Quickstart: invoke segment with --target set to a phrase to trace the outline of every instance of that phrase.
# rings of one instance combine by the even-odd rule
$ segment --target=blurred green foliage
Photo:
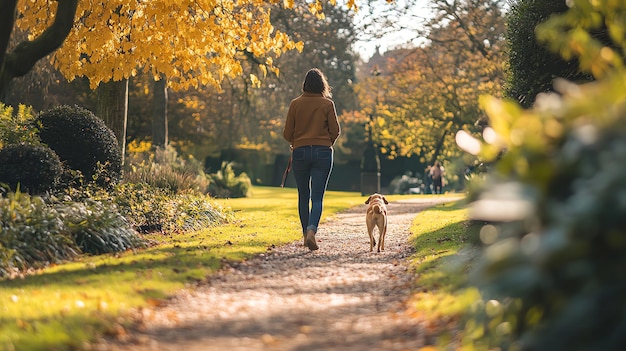
[[[468,349],[543,350],[619,350],[626,344],[624,311],[626,306],[626,222],[626,80],[622,55],[626,48],[626,4],[621,1],[598,1],[572,0],[570,10],[549,20],[537,28],[538,38],[567,58],[577,57],[582,72],[591,73],[598,81],[580,85],[557,79],[552,94],[539,94],[532,108],[524,109],[516,103],[484,97],[482,103],[491,123],[485,131],[479,156],[488,161],[501,157],[473,192],[468,214],[475,220],[487,222],[478,234],[482,251],[472,268],[469,280],[480,289],[483,298],[473,306],[473,319],[467,322],[464,342]],[[593,35],[605,28],[610,35],[612,45],[606,46]]]
[[[209,181],[208,191],[212,196],[220,198],[238,198],[250,196],[250,191],[252,187],[252,184],[250,179],[244,171],[238,175],[236,175],[233,169],[233,164],[229,162],[223,162],[220,170],[215,173],[206,175]]]

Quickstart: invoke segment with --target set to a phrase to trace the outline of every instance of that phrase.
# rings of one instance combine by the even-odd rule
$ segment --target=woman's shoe
[[[305,239],[305,246],[307,246],[311,251],[318,250],[318,246],[316,242],[315,235],[315,231],[311,230],[307,230],[306,236]]]

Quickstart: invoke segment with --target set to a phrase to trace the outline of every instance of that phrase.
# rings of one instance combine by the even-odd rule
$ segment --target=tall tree
[[[166,79],[162,79],[154,80],[153,88],[152,119],[152,143],[153,147],[166,147],[168,143],[168,120],[167,116],[168,112],[167,107],[167,86]]]
[[[512,7],[507,16],[507,33],[506,38],[509,49],[508,74],[505,95],[517,101],[524,107],[530,107],[539,93],[553,91],[553,80],[558,77],[565,77],[577,79],[589,79],[592,77],[579,73],[577,61],[565,61],[559,54],[551,51],[545,43],[539,42],[536,38],[535,30],[538,24],[544,22],[552,15],[562,13],[568,10],[568,6],[565,1],[525,0],[514,1]]]
[[[420,155],[423,163],[431,163],[438,158],[450,159],[461,155],[453,139],[458,129],[475,129],[474,124],[482,115],[477,101],[481,94],[498,95],[503,79],[503,55],[504,23],[502,15],[502,2],[486,0],[438,0],[432,2],[434,17],[428,24],[426,42],[418,48],[391,51],[386,53],[379,68],[380,75],[367,77],[359,84],[360,98],[363,103],[362,117],[373,116],[372,128],[376,144],[380,146],[382,153],[391,157],[400,156]]]
[[[128,112],[128,79],[124,79],[119,81],[110,81],[100,84],[97,88],[96,113],[114,133],[117,138],[122,157],[122,164],[124,159],[126,144],[127,114]]]
[[[333,95],[338,111],[354,109],[356,101],[353,91],[357,56],[350,48],[356,36],[352,21],[353,12],[339,6],[324,8],[324,17],[320,18],[310,13],[307,5],[300,1],[291,9],[276,7],[272,9],[272,22],[277,29],[304,45],[301,52],[289,51],[274,60],[274,66],[280,69],[280,75],[268,74],[260,86],[254,86],[249,79],[244,79],[251,74],[261,74],[258,64],[251,58],[241,65],[245,74],[237,78],[224,80],[221,91],[211,87],[204,87],[171,93],[171,139],[179,146],[182,140],[203,145],[203,150],[195,149],[199,157],[216,150],[206,144],[217,144],[220,149],[233,147],[283,151],[289,152],[282,138],[282,128],[290,100],[300,94],[305,73],[309,68],[318,67],[324,71],[333,87]]]
[[[591,18],[584,20],[573,17],[591,7],[595,11],[599,4],[590,5],[584,2],[571,7],[563,1],[516,0],[507,16],[507,38],[510,54],[506,95],[518,101],[524,107],[530,107],[539,93],[554,91],[553,83],[556,78],[563,78],[576,82],[588,82],[598,78],[597,63],[606,61],[600,51],[604,47],[622,51],[615,43],[615,36],[623,30],[617,29],[612,34],[606,24],[610,22],[598,10]],[[567,20],[572,22],[558,25],[558,31],[570,31],[570,34],[558,37],[552,32],[542,39],[537,37],[539,27],[547,22],[567,22]],[[594,56],[591,60],[583,62],[579,56],[583,47],[587,48],[586,43],[594,43]],[[577,42],[576,49],[568,47],[570,41]],[[585,10],[569,11],[569,9],[582,6]],[[562,20],[567,14],[569,18]]]
[[[242,63],[253,57],[258,61],[259,74],[251,73],[248,77],[255,85],[267,72],[278,72],[273,63],[274,59],[290,49],[301,49],[301,44],[292,41],[285,33],[274,28],[270,20],[270,5],[278,0],[215,1],[211,0],[155,1],[140,2],[129,0],[115,0],[103,2],[64,0],[53,2],[46,0],[13,0],[2,2],[0,9],[0,68],[0,93],[4,91],[12,78],[28,71],[37,60],[54,51],[53,62],[68,80],[83,76],[88,78],[93,89],[103,82],[126,80],[140,69],[158,78],[167,77],[170,88],[178,89],[211,85],[219,87],[226,78],[234,78],[244,73]],[[12,52],[7,54],[8,44],[14,24],[30,33],[36,39],[20,43]],[[315,2],[308,10],[321,17],[322,2]],[[113,126],[125,125],[126,121],[117,121]],[[285,1],[284,6],[293,6],[293,2]],[[113,117],[123,120],[125,113]],[[354,6],[354,1],[348,0],[348,7]],[[115,133],[121,135],[122,129]]]

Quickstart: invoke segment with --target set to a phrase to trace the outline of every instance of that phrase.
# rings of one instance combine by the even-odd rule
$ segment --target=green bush
[[[184,159],[177,154],[176,150],[169,145],[167,148],[159,148],[153,152],[139,154],[135,154],[129,157],[129,166],[125,173],[124,178],[124,183],[147,184],[153,187],[159,188],[174,194],[190,191],[204,193],[209,185],[201,165],[192,158]]]
[[[80,171],[87,181],[93,181],[102,186],[108,187],[118,182],[121,176],[121,153],[115,135],[103,122],[91,112],[78,106],[59,106],[39,114],[37,118],[40,139],[59,155],[60,159],[67,164],[68,168]]]
[[[469,209],[473,219],[487,221],[478,234],[484,249],[472,268],[471,280],[481,291],[484,300],[473,305],[474,319],[466,324],[466,342],[478,349],[558,350],[620,350],[626,343],[624,312],[626,305],[626,223],[623,219],[626,207],[626,72],[621,49],[614,52],[615,47],[626,48],[626,40],[622,34],[625,24],[626,8],[622,2],[588,2],[581,0],[566,13],[552,18],[537,29],[541,40],[550,40],[551,47],[568,57],[578,56],[582,71],[594,73],[597,82],[578,85],[559,80],[554,87],[558,94],[540,94],[532,109],[524,110],[514,103],[485,98],[483,103],[494,132],[482,146],[480,156],[489,161],[505,150],[475,194]],[[607,47],[593,35],[607,27],[614,44]]]
[[[74,258],[82,253],[99,254],[124,251],[145,246],[143,240],[131,227],[125,217],[120,214],[110,196],[102,192],[94,195],[104,197],[108,201],[97,201],[85,197],[84,190],[75,190],[74,197],[84,199],[78,202],[66,195],[60,199],[54,196],[44,198],[23,193],[8,193],[5,198],[0,198],[0,277],[10,276],[27,270],[46,267],[51,264]]]
[[[482,291],[488,303],[480,309],[486,319],[485,325],[493,327],[486,335],[492,338],[490,345],[507,349],[516,345],[524,349],[569,350],[602,350],[617,349],[626,342],[622,329],[623,310],[626,306],[626,275],[623,270],[626,260],[626,223],[623,219],[626,207],[626,84],[615,81],[560,91],[566,96],[561,102],[556,96],[550,97],[559,107],[551,111],[532,110],[523,112],[508,105],[488,107],[499,134],[508,141],[507,152],[488,177],[470,209],[473,218],[491,223],[482,228],[480,236],[485,247],[482,257],[475,265],[471,279]]]
[[[146,232],[163,231],[169,227],[175,215],[175,209],[169,193],[162,189],[145,183],[125,183],[117,186],[113,194],[113,199],[120,211],[128,220],[130,224],[140,232]]]
[[[230,214],[226,212],[220,207],[210,202],[208,196],[203,195],[181,194],[174,198],[175,208],[175,216],[170,226],[172,231],[178,230],[189,231],[198,230],[221,224],[231,218]]]
[[[59,211],[65,225],[69,231],[77,246],[82,253],[99,254],[118,252],[144,247],[143,241],[131,227],[125,217],[120,214],[114,204],[97,201],[90,199],[84,200],[86,201],[70,203],[62,207]]]
[[[207,182],[205,177],[202,177],[195,173],[187,171],[179,171],[169,166],[155,163],[145,164],[133,167],[132,171],[125,174],[124,178],[124,182],[129,183],[144,184],[148,184],[156,188],[162,189],[168,193],[175,194],[187,191],[203,192],[206,187]]]
[[[138,184],[126,183],[116,187],[113,200],[121,212],[136,229],[142,232],[153,232],[158,231],[167,233],[185,230],[195,230],[212,226],[222,223],[228,219],[229,215],[221,208],[210,203],[210,197],[202,194],[175,194],[167,193],[163,189],[154,187],[148,184]]]
[[[223,162],[222,165],[221,170],[215,173],[206,175],[209,181],[208,191],[211,196],[219,198],[234,198],[247,197],[250,195],[250,191],[252,184],[250,179],[245,172],[243,172],[236,176],[231,163]]]
[[[78,250],[72,238],[66,230],[59,213],[56,208],[49,206],[41,197],[33,196],[17,192],[8,194],[6,198],[0,198],[0,278],[33,268],[41,268],[53,263],[58,263],[64,260],[70,259],[78,255]]]
[[[64,172],[63,166],[59,158],[54,151],[43,145],[35,145],[23,144],[11,144],[1,149],[0,150],[0,182],[7,184],[14,191],[19,189],[32,194],[41,194],[56,189],[60,183],[61,177]]]

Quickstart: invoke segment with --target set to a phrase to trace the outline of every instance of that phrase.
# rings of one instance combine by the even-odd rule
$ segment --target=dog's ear
[[[366,199],[365,204],[369,204],[371,199],[371,196],[369,196],[367,200]]]
[[[386,198],[383,196],[382,198],[385,204],[389,204]]]

